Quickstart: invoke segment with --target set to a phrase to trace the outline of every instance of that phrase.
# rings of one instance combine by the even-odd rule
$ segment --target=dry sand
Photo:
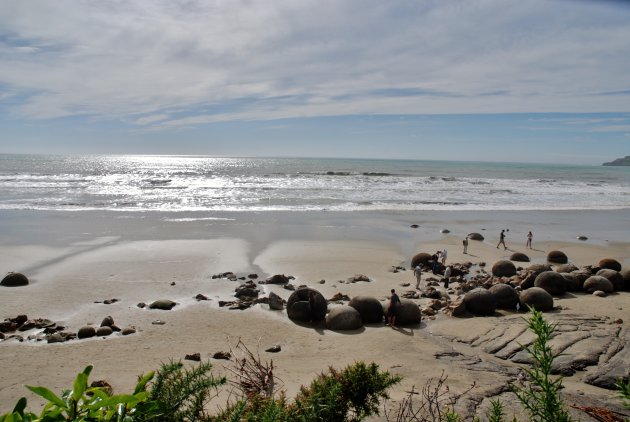
[[[369,295],[385,300],[391,288],[406,290],[401,284],[414,282],[412,271],[391,272],[393,266],[409,267],[410,253],[393,241],[305,238],[262,242],[238,237],[150,239],[127,239],[123,236],[89,236],[85,239],[64,245],[21,244],[0,246],[0,270],[25,272],[33,282],[27,287],[0,289],[0,319],[26,314],[31,318],[49,318],[76,332],[82,325],[98,325],[105,316],[111,315],[119,327],[135,326],[137,334],[71,341],[61,344],[9,340],[0,342],[0,361],[3,367],[0,383],[0,412],[9,411],[20,396],[27,396],[32,404],[39,401],[22,386],[43,385],[57,391],[70,386],[74,376],[88,364],[94,364],[93,379],[107,379],[119,393],[131,390],[138,376],[172,359],[183,359],[186,354],[198,352],[207,360],[215,352],[228,350],[239,338],[253,350],[259,349],[264,360],[273,359],[276,372],[289,396],[330,365],[340,367],[358,360],[373,361],[405,378],[391,391],[393,400],[400,400],[413,385],[420,387],[430,378],[446,373],[451,391],[462,392],[475,382],[478,399],[513,380],[516,375],[487,369],[500,366],[518,369],[518,364],[501,360],[474,346],[474,339],[501,323],[522,324],[521,316],[508,313],[493,317],[457,319],[440,313],[435,319],[425,318],[419,326],[395,330],[381,325],[369,325],[356,332],[341,333],[296,324],[287,319],[285,311],[272,311],[264,304],[242,311],[218,307],[219,300],[230,300],[240,282],[212,278],[213,274],[232,271],[243,277],[254,271],[262,276],[280,273],[295,276],[294,285],[304,284],[319,290],[327,298],[339,292],[350,296]],[[411,248],[418,252],[448,249],[448,262],[494,262],[517,250],[529,254],[534,262],[544,262],[548,250],[562,249],[576,265],[596,264],[603,256],[618,259],[627,269],[630,264],[630,243],[598,244],[560,241],[535,242],[532,251],[508,242],[509,250],[497,249],[493,241],[470,242],[468,255],[462,253],[460,236],[440,235],[428,240],[413,239]],[[624,320],[622,327],[627,327],[630,292],[601,298],[583,294],[555,300],[564,309],[548,316],[552,319],[561,314]],[[577,396],[584,395],[612,406],[620,404],[613,392],[581,383],[584,371],[565,380],[566,391]],[[172,311],[140,309],[136,304],[164,298],[179,303]],[[472,369],[451,358],[458,353],[483,360],[486,370]],[[287,299],[291,292],[278,286],[260,285],[263,294],[272,291]],[[343,281],[355,274],[369,275],[371,282],[347,283]],[[269,354],[262,350],[277,343],[283,348],[279,354]],[[213,360],[217,373],[225,373],[226,361]],[[195,301],[198,292],[209,297],[210,301]],[[111,305],[96,302],[114,298],[119,300]],[[160,319],[165,325],[151,324]]]

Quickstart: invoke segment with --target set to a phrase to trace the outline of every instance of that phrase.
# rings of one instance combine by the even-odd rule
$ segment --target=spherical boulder
[[[624,289],[626,290],[630,290],[630,269],[625,269],[620,272],[624,281]]]
[[[484,240],[484,236],[479,233],[474,232],[468,234],[468,238],[472,240],[478,241],[482,241]]]
[[[414,302],[412,300],[402,298],[401,302],[397,311],[396,321],[396,325],[411,325],[420,324],[422,315],[420,307]],[[388,310],[389,304],[389,300],[383,306],[383,310],[386,315]]]
[[[422,252],[417,254],[412,258],[411,263],[412,268],[414,268],[419,265],[426,266],[427,266],[429,262],[431,259],[431,255],[427,253]]]
[[[149,306],[150,309],[169,310],[176,306],[176,302],[166,299],[160,299],[162,300],[157,300],[151,303]]]
[[[340,331],[355,330],[361,328],[363,325],[360,313],[353,307],[346,305],[332,308],[325,318],[326,327],[331,330]]]
[[[512,286],[503,283],[499,283],[492,286],[489,290],[491,294],[495,297],[496,303],[496,307],[500,309],[509,309],[513,310],[519,302],[519,297],[517,292]]]
[[[612,283],[606,278],[602,276],[595,275],[588,278],[584,283],[583,289],[588,293],[592,293],[597,290],[603,291],[607,293],[610,293],[614,291],[614,287]]]
[[[96,331],[96,336],[103,337],[111,335],[113,332],[112,328],[109,326],[100,326]]]
[[[620,264],[617,260],[610,258],[604,258],[599,261],[598,266],[603,269],[610,269],[619,272],[622,270],[621,262]]]
[[[597,276],[601,276],[606,278],[612,283],[615,290],[620,291],[624,290],[625,283],[622,275],[618,271],[610,269],[600,269],[596,274]]]
[[[322,294],[316,290],[306,287],[297,289],[292,293],[287,301],[286,309],[288,317],[293,320],[305,322],[313,321],[314,322],[321,321],[325,319],[327,308],[327,304],[326,300]]]
[[[583,281],[586,279],[584,278],[583,280],[579,277],[574,273],[558,273],[565,279],[566,285],[566,290],[571,292],[580,291],[582,290]]]
[[[521,292],[519,297],[520,301],[520,305],[522,309],[526,310],[530,308],[533,308],[541,312],[549,311],[553,309],[553,297],[545,290],[539,287],[533,287]]]
[[[562,264],[555,267],[555,271],[559,273],[571,273],[571,272],[579,270],[579,268],[573,264],[572,263],[568,263],[566,264]]]
[[[530,258],[525,254],[520,252],[514,252],[510,257],[509,259],[512,261],[519,262],[530,262]]]
[[[383,319],[383,309],[381,304],[376,298],[367,296],[354,296],[347,305],[352,307],[358,311],[362,319],[363,323],[380,323]]]
[[[115,325],[113,318],[110,316],[106,316],[102,321],[100,326],[103,327],[111,327],[114,325]]]
[[[15,272],[9,272],[0,282],[0,286],[11,287],[17,287],[24,286],[29,284],[29,280],[24,274]]]
[[[497,306],[496,297],[489,290],[482,288],[476,288],[466,293],[463,300],[468,311],[476,315],[493,315]]]
[[[578,270],[571,273],[569,274],[573,275],[575,282],[576,291],[582,291],[585,282],[591,275],[592,274],[588,272],[583,270]],[[569,285],[568,288],[569,290]]]
[[[497,277],[510,277],[516,274],[516,267],[511,261],[507,260],[499,260],[493,265],[492,270],[492,274]]]
[[[542,288],[548,292],[553,296],[561,296],[565,294],[567,289],[567,283],[565,279],[561,274],[554,271],[546,271],[539,274],[536,278],[534,282],[534,286]]]
[[[77,333],[77,337],[80,339],[89,338],[96,336],[96,329],[92,326],[84,326],[79,329]]]
[[[547,255],[547,261],[553,263],[561,264],[565,264],[568,262],[568,258],[566,254],[562,251],[554,250],[555,251],[550,251]]]

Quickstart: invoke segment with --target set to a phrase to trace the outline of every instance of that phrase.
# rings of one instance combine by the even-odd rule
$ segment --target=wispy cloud
[[[281,1],[274,2],[169,0],[113,2],[78,2],[67,0],[36,0],[25,2],[9,2],[0,7],[0,86],[7,86],[22,99],[5,106],[18,118],[29,119],[84,115],[106,119],[123,119],[139,126],[168,129],[228,120],[267,120],[284,118],[364,114],[496,113],[519,112],[595,112],[630,111],[630,25],[630,8],[621,2],[552,2],[537,0],[519,3],[489,0],[475,2]]]

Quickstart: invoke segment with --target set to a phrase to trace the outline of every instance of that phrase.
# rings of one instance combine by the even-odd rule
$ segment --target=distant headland
[[[619,158],[614,160],[610,162],[603,163],[604,166],[630,166],[630,155],[623,158]]]

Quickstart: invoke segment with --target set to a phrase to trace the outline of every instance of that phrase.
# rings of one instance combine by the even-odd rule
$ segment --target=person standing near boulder
[[[505,230],[501,230],[499,244],[498,242],[497,247],[498,249],[500,245],[503,245],[505,251],[506,249],[507,251],[507,247],[505,243]]]
[[[395,329],[396,317],[398,313],[398,309],[401,304],[400,297],[396,294],[395,289],[391,289],[390,303],[388,308],[387,317],[388,325]]]
[[[447,250],[445,249],[444,248],[441,254],[441,261],[442,265],[446,265],[445,264],[447,257]]]
[[[469,239],[467,235],[463,241],[463,254],[467,254],[467,250]]]
[[[533,235],[531,231],[529,231],[527,235],[526,248],[532,249],[532,243]]]
[[[421,280],[422,270],[421,264],[420,264],[416,266],[414,270],[414,274],[416,278],[416,289],[419,289],[420,284]]]
[[[449,282],[451,275],[452,270],[451,269],[451,265],[447,266],[444,272],[443,279],[444,283],[444,287],[447,288],[449,287]]]

